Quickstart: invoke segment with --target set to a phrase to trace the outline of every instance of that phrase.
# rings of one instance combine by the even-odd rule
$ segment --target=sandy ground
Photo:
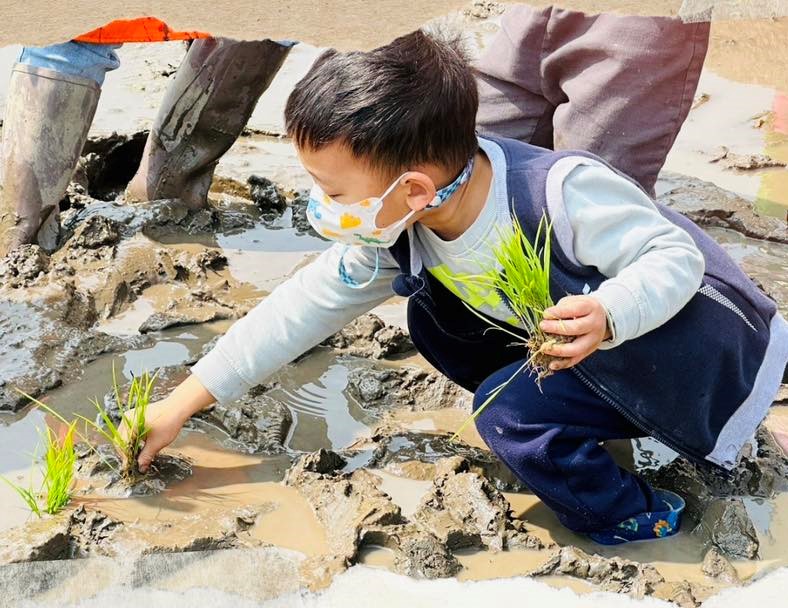
[[[467,7],[467,0],[434,0],[426,3],[415,0],[382,0],[372,3],[361,0],[346,0],[316,3],[308,0],[291,0],[277,10],[246,0],[219,3],[202,0],[174,1],[149,0],[132,2],[74,0],[67,2],[30,2],[23,4],[7,2],[3,5],[3,21],[0,25],[0,44],[44,44],[66,40],[99,27],[113,20],[154,14],[176,30],[196,30],[238,39],[275,38],[297,39],[319,45],[353,48],[370,48],[417,27],[427,19]],[[551,4],[585,12],[615,11],[624,14],[683,16],[696,19],[711,7],[713,19],[771,17],[788,15],[788,0],[657,0],[650,2],[635,0],[565,0]]]

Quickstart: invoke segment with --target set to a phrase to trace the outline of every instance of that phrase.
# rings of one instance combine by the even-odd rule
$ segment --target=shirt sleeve
[[[339,278],[338,266],[345,245],[335,244],[283,283],[232,326],[217,342],[214,348],[194,365],[191,371],[219,403],[234,401],[283,366],[344,327],[348,323],[383,302],[393,294],[391,283],[399,271],[395,261],[387,249],[379,249],[379,272],[371,284],[362,289],[352,289]],[[349,275],[360,283],[366,282],[376,269],[375,248],[350,247],[344,257],[344,265]]]
[[[562,183],[563,201],[571,233],[571,250],[579,264],[597,268],[607,278],[592,295],[605,306],[613,336],[612,340],[604,343],[600,348],[611,348],[642,335],[664,324],[686,305],[701,285],[705,268],[704,257],[688,233],[662,216],[650,198],[633,183],[604,166],[581,164],[570,171]]]

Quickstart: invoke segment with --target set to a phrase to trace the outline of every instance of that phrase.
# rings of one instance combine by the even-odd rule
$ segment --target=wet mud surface
[[[788,432],[788,386],[739,465],[730,476],[688,462],[647,439],[611,446],[623,465],[639,471],[656,485],[679,492],[689,503],[681,534],[665,541],[608,549],[567,531],[470,429],[456,442],[449,439],[470,412],[470,395],[440,376],[417,355],[403,326],[401,301],[357,320],[232,404],[216,405],[194,417],[176,442],[160,455],[151,474],[126,484],[114,471],[119,460],[105,445],[96,454],[80,447],[74,501],[63,513],[38,520],[26,517],[13,493],[0,492],[0,507],[10,515],[0,523],[0,579],[12,581],[17,564],[81,558],[121,558],[146,569],[165,553],[171,568],[190,567],[207,555],[231,555],[236,563],[257,563],[272,547],[288,552],[276,565],[306,587],[321,588],[336,574],[359,562],[416,577],[476,579],[524,574],[583,592],[600,590],[668,600],[682,606],[697,606],[723,588],[745,584],[788,561],[788,462],[775,443],[774,432]],[[28,479],[36,426],[58,426],[56,420],[32,409],[17,388],[44,400],[63,415],[96,416],[88,401],[95,396],[118,416],[110,387],[113,364],[125,389],[133,374],[159,369],[154,399],[164,398],[225,329],[326,245],[312,233],[304,214],[305,192],[255,174],[241,180],[225,174],[214,180],[209,208],[193,212],[174,200],[128,205],[122,194],[141,154],[145,131],[91,139],[62,206],[60,239],[55,252],[25,245],[0,262],[0,441],[0,473],[22,484]],[[755,212],[751,201],[702,180],[666,172],[661,181],[660,200],[702,225],[785,310],[788,305],[788,234],[784,220]],[[486,20],[500,11],[496,3],[476,2],[467,17]],[[251,132],[242,145],[281,147]],[[732,162],[732,171],[749,171],[731,151],[716,163]]]
[[[471,395],[440,376],[418,357],[405,330],[372,313],[359,319],[230,405],[217,404],[193,418],[177,443],[158,457],[150,474],[127,483],[115,472],[121,463],[107,445],[93,453],[80,445],[74,502],[63,513],[3,529],[0,563],[175,552],[254,549],[272,545],[300,551],[299,574],[303,584],[317,589],[354,563],[376,564],[416,578],[483,577],[492,569],[544,578],[552,584],[576,586],[659,598],[694,607],[724,587],[745,583],[754,574],[779,565],[788,539],[783,526],[788,464],[768,431],[762,428],[732,476],[725,476],[642,444],[624,446],[625,459],[658,486],[676,490],[688,500],[688,514],[670,560],[663,551],[608,551],[563,530],[471,430],[453,443],[449,437],[469,412]],[[153,399],[163,398],[188,375],[190,366],[213,347],[221,329],[201,330],[239,317],[267,293],[269,285],[234,276],[219,234],[252,240],[283,228],[298,238],[297,222],[286,216],[298,198],[259,178],[245,185],[225,180],[215,187],[211,209],[193,212],[170,200],[134,206],[85,194],[64,213],[64,230],[59,248],[49,254],[32,245],[18,250],[0,264],[4,279],[0,301],[5,310],[3,408],[15,413],[7,432],[31,415],[13,386],[43,397],[54,407],[90,415],[87,388],[100,390],[98,396],[117,420],[118,411],[106,371],[110,363],[124,359],[121,393],[134,373],[155,367],[160,373]],[[785,302],[785,276],[774,271],[776,262],[787,248],[784,227],[754,213],[740,200],[708,184],[677,177],[661,199],[708,228],[777,300]],[[300,522],[291,521],[294,510],[303,514]]]

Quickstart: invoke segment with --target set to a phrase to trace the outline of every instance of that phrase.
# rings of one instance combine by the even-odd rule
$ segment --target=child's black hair
[[[432,35],[419,30],[396,39],[388,45],[366,52],[340,52],[329,50],[322,54],[289,96],[285,111],[286,131],[299,148],[319,149],[335,141],[343,141],[355,156],[386,173],[393,173],[423,164],[436,164],[458,173],[478,146],[475,131],[478,97],[477,86],[459,35]]]

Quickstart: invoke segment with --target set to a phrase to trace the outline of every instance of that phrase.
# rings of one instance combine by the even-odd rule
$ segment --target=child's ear
[[[420,211],[426,208],[434,199],[436,195],[435,185],[430,177],[423,173],[414,171],[406,173],[401,181],[406,187],[406,203],[409,208],[415,211]]]

